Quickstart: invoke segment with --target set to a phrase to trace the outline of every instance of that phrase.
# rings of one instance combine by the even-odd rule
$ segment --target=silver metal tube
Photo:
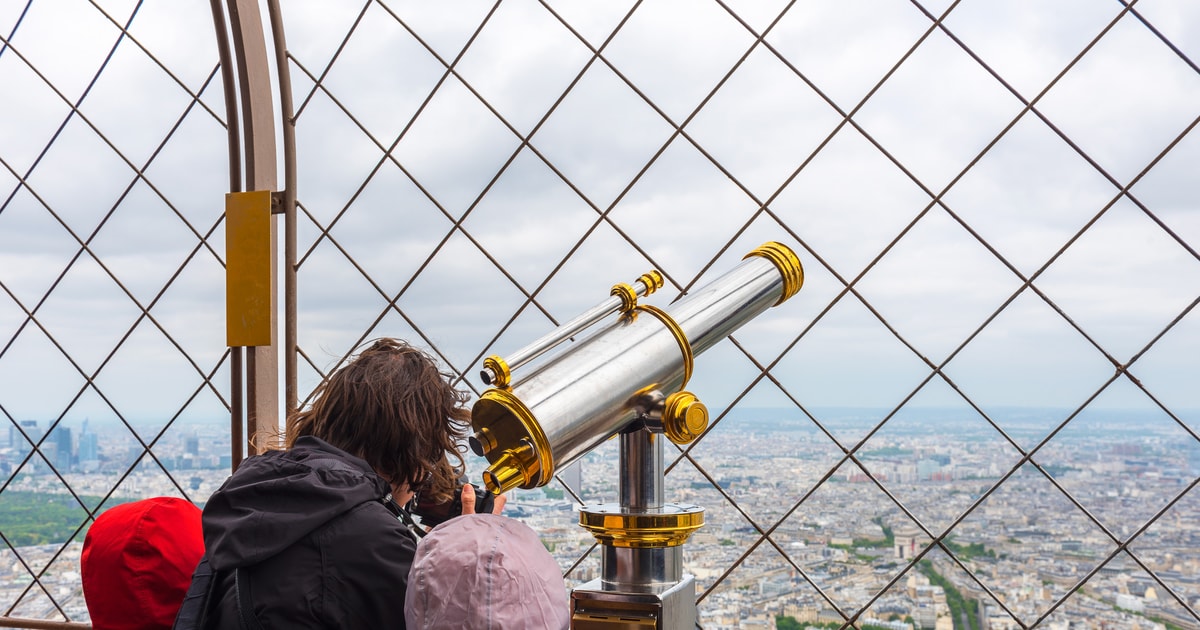
[[[682,329],[690,343],[694,354],[699,355],[732,333],[744,323],[771,307],[780,297],[781,283],[778,269],[766,258],[752,257],[713,282],[690,293],[665,309]]]
[[[643,428],[639,430],[621,433],[619,437],[619,469],[621,473],[618,495],[620,505],[627,510],[640,511],[654,511],[662,508],[664,494],[663,490],[664,476],[663,458],[665,436]]]
[[[511,372],[537,358],[566,340],[580,333],[608,316],[621,311],[625,303],[619,296],[613,296],[513,353],[503,359]],[[632,286],[636,295],[643,298],[657,289],[639,278]],[[485,384],[492,385],[497,376],[490,368],[484,367],[479,374]]]
[[[648,589],[677,582],[683,577],[682,546],[650,548],[633,548],[602,545],[601,550],[602,579],[606,587],[620,587],[626,590]]]
[[[514,370],[545,353],[567,339],[575,335],[598,322],[605,317],[618,311],[623,303],[616,297],[612,297],[596,306],[508,356],[504,359],[510,370]],[[485,384],[490,385],[495,381],[496,375],[488,368],[482,368],[480,375]]]

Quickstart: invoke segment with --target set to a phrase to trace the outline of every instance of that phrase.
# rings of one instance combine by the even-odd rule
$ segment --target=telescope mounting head
[[[550,483],[557,469],[570,464],[636,422],[680,445],[694,441],[708,427],[709,411],[696,395],[683,389],[691,377],[694,358],[770,307],[782,303],[800,290],[804,277],[800,261],[788,246],[770,241],[748,253],[737,267],[664,308],[637,303],[637,297],[649,295],[663,285],[659,272],[645,273],[630,285],[615,284],[608,299],[508,357],[490,356],[484,362],[480,377],[490,386],[472,408],[471,450],[491,462],[483,480],[489,491],[500,493],[517,487],[532,488]],[[513,373],[534,359],[594,325],[598,328],[513,379]]]

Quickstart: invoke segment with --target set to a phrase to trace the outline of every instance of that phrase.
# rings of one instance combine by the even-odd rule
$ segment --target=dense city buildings
[[[702,627],[706,629],[839,626],[851,617],[860,627],[901,629],[1012,629],[1034,624],[1057,630],[1081,628],[1199,628],[1200,599],[1200,443],[1178,423],[1120,413],[1083,415],[1059,427],[1066,415],[1049,410],[984,421],[944,411],[919,412],[876,429],[877,415],[830,412],[812,420],[758,411],[743,418],[731,413],[686,454],[668,446],[667,500],[704,506],[706,525],[685,545],[685,570],[696,577]],[[124,427],[92,422],[42,440],[38,465],[21,438],[0,450],[0,464],[10,482],[3,493],[63,494],[65,481],[77,495],[116,501],[156,495],[183,495],[201,504],[229,473],[227,429],[221,424],[185,426],[167,432],[153,444],[154,459],[141,456],[140,440]],[[592,537],[578,525],[577,494],[585,503],[615,501],[618,476],[615,445],[611,440],[583,458],[580,466],[564,474],[568,484],[512,492],[508,511],[537,529],[574,586],[596,577],[600,566]],[[0,550],[0,606],[22,599],[13,616],[53,617],[57,609],[29,578],[32,572],[72,619],[87,618],[78,589],[78,541]],[[22,423],[25,436],[37,436],[48,427]]]

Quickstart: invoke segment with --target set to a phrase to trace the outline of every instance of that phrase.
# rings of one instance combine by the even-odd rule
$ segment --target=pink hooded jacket
[[[474,514],[454,518],[436,527],[419,543],[410,573],[404,609],[408,630],[494,630],[528,628],[560,630],[568,628],[570,620],[569,596],[559,567],[533,530],[519,521],[493,514]]]

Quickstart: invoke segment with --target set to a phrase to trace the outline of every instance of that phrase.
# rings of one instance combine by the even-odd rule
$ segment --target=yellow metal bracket
[[[271,292],[271,230],[272,196],[271,190],[226,193],[226,272],[227,280],[226,303],[227,325],[227,346],[271,346],[272,297]]]

